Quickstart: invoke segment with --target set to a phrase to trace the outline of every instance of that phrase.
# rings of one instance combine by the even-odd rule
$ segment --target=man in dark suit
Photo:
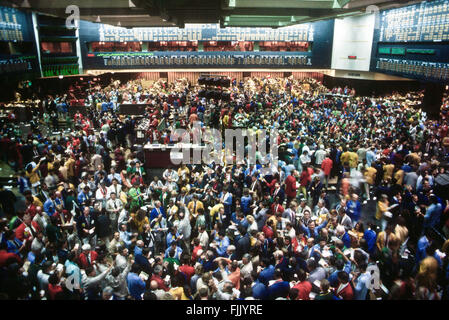
[[[135,257],[135,263],[138,264],[141,268],[141,270],[148,274],[152,274],[153,272],[153,270],[149,261],[149,259],[151,256],[151,252],[150,248],[146,247],[142,249],[142,253],[136,254]]]
[[[268,296],[270,300],[274,300],[278,298],[287,298],[288,295],[290,290],[289,282],[285,281],[284,282],[282,278],[282,274],[281,270],[277,269],[276,269],[274,273],[274,283],[268,286]]]
[[[108,247],[109,245],[109,240],[111,233],[111,221],[106,213],[106,209],[103,209],[98,216],[96,223],[96,231],[98,238],[102,240],[104,244]]]
[[[77,227],[79,236],[83,243],[87,244],[90,243],[94,246],[96,245],[96,220],[95,213],[91,212],[90,207],[86,206],[83,211],[83,214],[79,216],[77,223]]]
[[[275,185],[275,187],[272,194],[272,199],[276,199],[276,197],[279,197],[279,203],[283,203],[285,199],[285,192],[283,186],[282,188],[278,182]]]
[[[23,159],[23,163],[26,164],[27,164],[33,161],[34,155],[33,150],[33,146],[31,143],[31,141],[28,141],[27,143],[22,146],[20,151],[21,151]]]
[[[184,186],[183,189],[182,187],[179,195],[178,195],[176,200],[177,202],[181,202],[186,205],[192,200],[192,195],[189,195],[187,192],[187,190]]]
[[[251,179],[251,182],[249,190],[252,195],[256,195],[260,198],[258,199],[262,198],[262,186],[260,182],[257,178],[256,175],[253,175]]]
[[[241,236],[237,242],[236,243],[235,259],[237,260],[241,260],[244,254],[249,252],[250,248],[250,241],[249,236],[245,227],[241,225],[240,224],[237,228]]]
[[[243,193],[242,189],[238,182],[236,181],[235,180],[230,188],[230,191],[232,194],[236,199],[240,199],[242,197]]]

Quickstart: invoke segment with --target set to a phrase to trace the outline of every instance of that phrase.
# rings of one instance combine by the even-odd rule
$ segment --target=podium
[[[190,144],[163,145],[160,144],[148,144],[144,146],[145,169],[166,168],[175,168],[180,167],[181,163],[176,165],[173,161],[177,161],[181,162],[184,155],[183,151],[188,149],[191,159],[193,156],[193,150],[200,150],[202,151],[207,148],[205,146]]]

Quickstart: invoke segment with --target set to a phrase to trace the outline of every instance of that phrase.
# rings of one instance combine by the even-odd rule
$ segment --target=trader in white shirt
[[[115,179],[117,179],[119,184],[120,182],[121,184],[121,177],[119,173],[116,173],[115,168],[111,168],[110,170],[110,174],[107,176],[108,180],[112,182]]]
[[[123,210],[123,205],[122,201],[118,198],[115,192],[111,192],[110,197],[106,204],[106,210],[109,214],[109,218],[111,221],[111,225],[114,231],[118,228],[118,220],[120,212]]]
[[[112,182],[112,184],[108,187],[107,192],[107,199],[110,199],[111,195],[113,192],[119,197],[122,190],[122,185],[120,184],[119,183],[118,179],[113,179]]]

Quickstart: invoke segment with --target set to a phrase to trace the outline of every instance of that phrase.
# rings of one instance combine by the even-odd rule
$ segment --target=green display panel
[[[414,54],[426,54],[431,55],[435,54],[435,49],[407,49],[407,53]]]
[[[46,77],[56,76],[63,75],[74,75],[79,74],[79,67],[76,63],[76,65],[58,65],[44,66],[42,67],[43,71],[43,76]]]
[[[391,54],[391,48],[389,47],[381,47],[378,49],[378,53],[381,54],[389,54],[387,55]]]
[[[391,51],[391,54],[394,55],[405,55],[406,51],[406,49],[402,47],[398,48],[393,47]]]

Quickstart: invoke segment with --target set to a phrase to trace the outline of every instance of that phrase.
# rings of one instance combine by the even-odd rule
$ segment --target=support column
[[[32,12],[32,20],[33,32],[35,40],[35,42],[37,50],[38,63],[39,67],[40,75],[42,78],[43,76],[41,61],[41,49],[40,42],[38,25],[37,20],[37,16],[36,12]]]
[[[80,42],[80,35],[79,30],[80,26],[78,22],[78,25],[75,31],[75,36],[77,37],[76,44],[76,49],[78,60],[79,70],[79,74],[84,74],[83,68],[82,53]]]

